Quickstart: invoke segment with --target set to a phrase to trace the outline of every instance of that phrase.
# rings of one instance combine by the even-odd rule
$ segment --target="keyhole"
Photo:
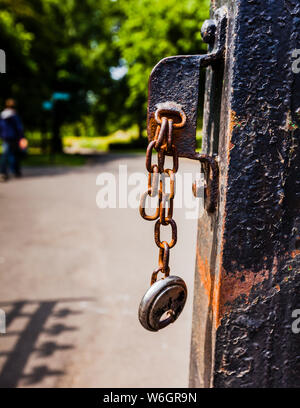
[[[173,310],[170,309],[164,313],[163,314],[160,318],[159,323],[159,329],[161,329],[167,326],[175,321],[175,314]]]
[[[164,312],[160,318],[160,322],[163,322],[173,316],[174,316],[174,313],[172,309],[167,310],[169,311]]]

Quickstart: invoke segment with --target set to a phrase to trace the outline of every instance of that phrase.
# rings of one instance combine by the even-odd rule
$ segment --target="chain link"
[[[157,124],[154,140],[149,143],[146,154],[146,168],[148,172],[148,189],[141,197],[140,206],[139,210],[141,215],[145,220],[152,221],[156,221],[154,231],[155,244],[159,247],[159,266],[153,273],[151,279],[151,285],[156,282],[159,273],[164,274],[164,278],[168,277],[170,272],[169,263],[169,255],[170,249],[176,245],[177,239],[177,227],[176,223],[173,219],[173,212],[175,193],[175,175],[178,169],[178,155],[176,146],[173,143],[173,128],[179,128],[184,126],[186,121],[185,115],[183,111],[176,112],[181,117],[181,122],[175,124],[173,119],[166,116],[166,112],[162,112],[158,109],[155,113],[155,117]],[[157,197],[157,205],[154,215],[147,215],[145,208],[146,201],[148,197]],[[170,243],[163,241],[161,243],[160,234],[161,226],[169,226],[170,224],[172,231],[172,237]],[[165,157],[167,154],[173,157],[173,169],[164,169]],[[152,164],[152,159],[153,149],[157,150],[157,164]],[[166,178],[168,177],[170,181],[170,192],[166,193]]]

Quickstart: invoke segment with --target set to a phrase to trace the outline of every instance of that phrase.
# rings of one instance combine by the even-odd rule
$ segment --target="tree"
[[[122,57],[128,68],[127,81],[130,91],[126,103],[126,107],[131,113],[140,129],[140,135],[145,125],[145,119],[148,78],[153,67],[158,61],[167,56],[185,54],[196,54],[203,53],[206,48],[201,39],[200,29],[203,21],[208,18],[209,10],[209,0],[169,0],[165,1],[157,0],[128,0],[119,2],[120,8],[125,17],[124,21],[117,34],[117,41]]]
[[[70,102],[55,107],[54,133],[56,137],[62,123],[75,121],[83,114],[92,113],[100,131],[104,131],[109,121],[114,121],[124,102],[116,96],[121,88],[120,94],[124,93],[124,81],[113,81],[110,72],[110,67],[118,65],[120,54],[113,41],[113,36],[120,19],[118,4],[109,0],[86,0],[82,2],[71,0],[20,0],[0,0],[0,46],[7,54],[7,74],[1,77],[1,87],[2,99],[12,95],[18,100],[21,113],[27,128],[39,128],[43,119],[42,102],[50,99],[53,92],[68,92],[71,96]],[[56,150],[60,148],[59,143],[54,143]]]
[[[100,133],[116,130],[119,126],[125,128],[132,124],[138,124],[141,136],[145,125],[148,78],[152,68],[163,57],[176,54],[202,53],[205,49],[200,36],[201,23],[208,16],[209,0],[118,0],[87,0],[83,1],[69,0],[0,0],[0,46],[7,54],[7,74],[0,76],[1,95],[0,104],[7,97],[14,96],[19,104],[19,109],[27,129],[41,129],[45,121],[45,113],[42,108],[43,101],[49,100],[54,92],[68,92],[71,97],[70,102],[61,102],[54,107],[54,136],[53,145],[56,151],[60,149],[59,130],[62,124],[76,122],[83,116],[90,115]]]

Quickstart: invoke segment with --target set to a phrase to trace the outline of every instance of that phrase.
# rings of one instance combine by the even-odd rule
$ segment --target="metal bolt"
[[[216,21],[211,19],[207,20],[206,19],[202,26],[201,31],[201,35],[204,42],[208,44],[213,44],[215,40],[216,26]]]
[[[195,180],[192,185],[192,189],[194,197],[196,198],[200,198],[201,196],[202,188],[202,184],[201,186],[200,180]]]

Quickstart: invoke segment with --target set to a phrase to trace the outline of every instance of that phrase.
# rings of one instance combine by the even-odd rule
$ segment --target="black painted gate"
[[[199,221],[190,378],[190,386],[239,387],[300,387],[300,379],[300,315],[300,148],[300,0],[216,0],[211,3],[211,18],[217,20],[219,7],[224,7],[227,14],[227,28],[224,73],[222,67],[207,69],[204,133],[204,153],[218,155],[220,172],[218,205],[215,213],[205,212]]]

